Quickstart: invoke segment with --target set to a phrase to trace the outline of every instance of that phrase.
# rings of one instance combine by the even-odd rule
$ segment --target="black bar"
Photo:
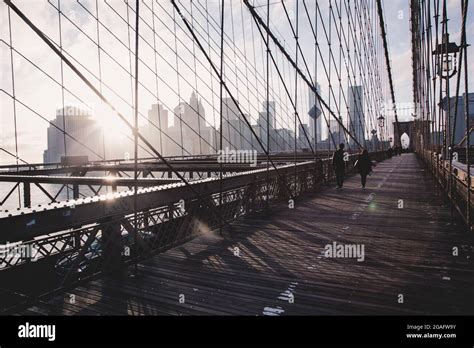
[[[352,347],[356,344],[377,344],[377,347],[387,344],[398,346],[432,347],[436,346],[455,347],[472,347],[474,322],[473,317],[398,316],[394,317],[384,316],[362,317],[358,316],[280,317],[149,317],[0,317],[0,344],[36,344],[40,343],[71,344],[133,344],[154,343],[156,347],[165,344],[220,344],[245,344],[252,343],[263,345],[285,344],[291,346],[302,344],[309,344],[313,347],[319,347],[323,344],[342,344]],[[47,338],[18,338],[19,325],[37,325],[55,325],[55,342],[49,342]],[[419,334],[424,335],[429,333],[456,334],[456,338],[409,338],[406,334]],[[445,329],[442,325],[455,325],[455,329]],[[408,324],[419,329],[408,329]]]

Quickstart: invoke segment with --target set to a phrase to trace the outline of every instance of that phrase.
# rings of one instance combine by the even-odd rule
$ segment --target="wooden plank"
[[[45,305],[38,305],[23,311],[25,315],[50,313],[91,315],[104,314],[139,315],[260,315],[274,311],[281,315],[380,314],[474,314],[474,250],[472,237],[468,236],[460,220],[452,220],[450,210],[441,192],[413,154],[407,154],[379,163],[369,180],[366,190],[359,188],[358,177],[348,178],[342,191],[328,186],[310,197],[296,202],[296,209],[290,211],[286,206],[274,207],[270,213],[253,216],[235,222],[224,238],[211,233],[156,256],[138,266],[139,277],[108,278],[93,281],[72,291],[76,296],[76,304],[66,303],[68,296],[58,296]],[[332,242],[364,245],[365,258],[362,263],[353,258],[325,258],[324,247]],[[182,305],[178,300],[179,294],[184,294],[186,302]],[[294,304],[288,301],[288,291],[294,294]],[[453,247],[459,247],[460,256],[453,256]],[[404,294],[404,304],[398,303],[398,294]],[[399,199],[403,200],[404,208],[398,209]],[[235,248],[239,250],[240,256],[233,255]]]

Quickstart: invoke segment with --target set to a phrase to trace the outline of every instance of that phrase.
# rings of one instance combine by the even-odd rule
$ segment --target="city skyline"
[[[0,0],[0,314],[17,318],[0,330],[6,343],[132,343],[143,341],[166,342],[195,344],[223,340],[204,335],[212,326],[232,343],[316,342],[314,332],[276,326],[273,318],[268,329],[244,319],[257,316],[306,317],[323,323],[316,341],[338,343],[445,343],[451,345],[470,343],[469,316],[474,313],[474,233],[474,100],[471,57],[474,22],[468,0],[280,0]],[[185,326],[186,335],[176,335],[176,321],[168,323],[165,316],[217,316],[215,325]],[[243,336],[219,316],[233,316],[245,321]],[[82,319],[76,323],[74,317],[103,316],[109,324]],[[144,327],[143,316],[158,329]]]
[[[77,106],[68,105],[56,110],[56,119],[52,121],[47,130],[47,146],[43,154],[43,163],[51,163],[60,162],[62,156],[88,156],[89,160],[133,158],[133,142],[132,133],[126,134],[126,128],[118,138],[108,123],[100,122],[100,115],[96,115],[93,109],[83,109]],[[165,156],[216,154],[219,149],[220,127],[215,128],[207,122],[205,110],[195,91],[192,91],[189,101],[183,101],[173,108],[172,114],[161,104],[152,104],[148,112],[147,120],[139,125],[139,132],[157,149]],[[222,102],[223,124],[223,141],[222,148],[229,148],[237,150],[253,150],[264,153],[238,110],[238,105],[233,102],[231,98],[224,98]],[[291,128],[277,127],[275,116],[275,102],[269,100],[270,148],[267,144],[267,103],[263,100],[257,121],[252,125],[252,129],[259,138],[265,148],[272,152],[294,151],[294,141],[295,133]],[[329,119],[329,125],[332,135],[318,140],[316,146],[334,148],[334,144],[345,143],[346,139],[337,121]],[[314,128],[314,119],[310,115],[309,122],[298,125],[297,140],[297,148],[301,150],[310,148],[307,137],[314,148],[314,131],[310,131],[311,123]],[[346,117],[349,127],[360,122],[364,123],[363,111],[349,109],[349,113],[353,113],[350,119]],[[139,157],[146,157],[152,155],[141,143],[138,150]],[[360,132],[356,135],[360,143],[370,139]],[[316,119],[319,125],[322,119],[320,110]],[[61,132],[64,126],[67,132]],[[282,143],[277,147],[278,139]],[[355,129],[361,129],[359,124]],[[249,115],[244,116],[250,120]],[[360,88],[354,89],[360,92]],[[350,143],[354,147],[352,139]]]
[[[44,45],[30,45],[36,40],[35,35],[14,15],[11,20],[15,50],[13,54],[13,70],[17,76],[16,101],[16,120],[26,125],[17,135],[19,156],[26,161],[34,162],[42,159],[42,148],[46,140],[46,130],[56,110],[67,105],[76,105],[93,108],[103,124],[118,132],[127,130],[109,108],[95,98],[61,61],[52,55],[50,49]],[[146,124],[146,117],[150,104],[162,103],[170,112],[183,98],[188,98],[192,90],[196,90],[207,112],[206,121],[215,128],[219,117],[218,80],[209,70],[202,55],[187,67],[187,62],[193,62],[192,51],[198,48],[192,44],[187,47],[182,43],[185,37],[181,33],[176,44],[179,51],[179,60],[177,64],[174,57],[173,32],[168,29],[173,21],[169,5],[161,4],[154,9],[158,15],[152,18],[146,6],[143,12],[143,37],[140,41],[142,51],[138,69],[142,71],[140,81],[141,101],[139,107],[139,124]],[[80,3],[67,1],[62,4],[63,21],[61,46],[71,59],[75,59],[81,64],[80,68],[129,120],[133,119],[133,92],[130,87],[134,69],[128,69],[130,52],[127,47],[133,47],[133,36],[129,44],[122,17],[131,9],[119,2],[112,2],[117,13],[113,11],[111,4],[99,3],[101,24],[97,33],[95,20],[84,8],[94,13],[92,1],[85,0]],[[258,47],[254,49],[252,38],[239,30],[242,21],[247,28],[254,25],[250,18],[241,12],[240,4],[235,2],[232,9],[239,16],[230,17],[230,10],[226,17],[227,23],[234,22],[236,36],[232,42],[228,37],[225,42],[226,59],[224,63],[227,83],[235,85],[232,91],[252,124],[257,123],[261,102],[267,97],[258,91],[264,89],[265,56]],[[393,68],[408,66],[410,57],[408,21],[409,13],[406,1],[383,2],[388,15],[386,19],[389,28],[400,28],[396,36],[389,32],[389,48],[392,53]],[[14,107],[10,97],[13,93],[11,77],[12,73],[9,63],[0,66],[1,82],[0,104],[2,108],[0,136],[1,147],[15,154]],[[315,67],[307,73],[321,85],[322,98],[333,106],[340,93],[336,89],[334,97],[329,92],[329,85],[339,88],[336,74],[327,79],[319,57],[315,64],[311,31],[303,31],[300,38],[302,49],[309,60],[307,65]],[[32,6],[22,6],[26,14],[59,46],[60,33],[56,7],[51,3],[39,2]],[[275,122],[282,128],[295,130],[291,122],[285,125],[286,114],[293,112],[284,91],[275,86],[275,90],[270,92],[270,99],[278,101]],[[411,86],[406,82],[409,69],[397,69],[398,73],[394,76],[395,92],[400,103],[412,103]],[[305,92],[298,104],[298,112],[304,123],[309,125],[309,133],[313,132],[306,107],[310,102],[311,95],[307,95],[308,86],[300,85]],[[259,76],[253,80],[255,90],[248,94],[240,91],[241,76]],[[9,37],[7,8],[2,3],[1,10],[0,31],[5,38]],[[211,59],[215,60],[218,49],[216,38],[219,33],[211,30],[209,39],[212,49]],[[273,28],[278,18],[284,16],[281,6],[271,6],[271,21]],[[4,62],[10,62],[10,50],[6,40],[0,47],[0,53]],[[154,63],[153,36],[149,26],[154,21],[158,52],[158,60]],[[216,3],[210,3],[208,12],[217,19],[219,11]],[[12,163],[15,159],[2,152],[0,156],[0,163]],[[459,22],[460,14],[452,10],[451,22],[453,27]],[[238,45],[243,51],[236,51],[238,65],[232,66],[232,53]],[[292,31],[289,27],[281,26],[278,30],[279,35],[286,36]],[[326,3],[320,5],[321,16],[327,16],[329,10]],[[321,57],[329,54],[327,45],[320,43]],[[277,72],[273,67],[270,72],[273,85],[278,79]],[[348,80],[343,76],[341,81],[342,91],[346,94]],[[107,27],[117,27],[116,38],[107,31]],[[99,34],[101,50],[98,55],[95,43]],[[411,117],[409,113],[398,112],[401,120]],[[452,32],[451,38],[459,42],[459,32]],[[473,22],[469,19],[467,31],[473,33]],[[294,54],[294,47],[285,43],[287,51]],[[243,69],[243,58],[250,62],[248,69]],[[314,12],[314,3],[307,2],[308,10]],[[181,72],[178,77],[172,66],[177,65]],[[61,81],[62,74],[64,83],[64,89],[54,81]],[[457,0],[447,6],[457,9]],[[322,133],[326,134],[326,124],[322,122]],[[44,73],[30,64],[33,60]],[[288,1],[289,8],[294,7],[295,1]],[[196,2],[196,13],[203,8]],[[284,79],[290,84],[291,77],[285,75]],[[159,66],[157,80],[154,67]],[[102,64],[98,65],[97,59],[100,55]],[[21,29],[22,36],[14,34]],[[224,98],[231,97],[224,91]],[[212,86],[213,90],[206,86],[204,82]],[[344,116],[345,111],[343,107],[340,113]]]

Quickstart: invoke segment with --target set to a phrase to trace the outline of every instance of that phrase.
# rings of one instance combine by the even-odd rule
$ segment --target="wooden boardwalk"
[[[358,176],[348,178],[342,190],[327,186],[296,204],[296,208],[291,210],[284,206],[273,209],[271,214],[245,219],[236,223],[225,239],[211,233],[155,257],[140,265],[138,277],[105,278],[93,281],[68,293],[27,309],[22,314],[104,315],[271,315],[418,314],[474,314],[474,250],[472,237],[468,237],[461,224],[452,222],[450,210],[430,175],[422,168],[413,154],[406,154],[378,164],[365,190],[360,188]],[[354,258],[325,258],[324,247],[332,242],[364,245],[365,259],[360,263]],[[459,256],[453,256],[453,247],[459,248]],[[403,200],[403,209],[399,209],[399,199]],[[180,295],[184,295],[184,303],[179,303]],[[403,303],[399,303],[399,295],[403,295]],[[70,303],[72,293],[76,303]]]

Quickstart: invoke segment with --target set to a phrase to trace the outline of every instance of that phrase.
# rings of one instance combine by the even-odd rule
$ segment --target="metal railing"
[[[5,289],[7,283],[9,292],[23,293],[36,298],[37,294],[12,283],[26,269],[26,274],[37,269],[49,274],[46,278],[53,279],[54,287],[42,295],[70,287],[102,274],[121,271],[125,268],[207,232],[218,230],[223,222],[228,223],[241,217],[266,210],[269,205],[290,199],[287,187],[294,197],[301,197],[304,193],[313,191],[317,186],[334,178],[334,171],[330,159],[312,161],[278,167],[279,176],[274,169],[261,169],[224,176],[221,182],[215,178],[199,180],[190,183],[211,204],[206,206],[192,195],[192,191],[182,184],[174,184],[142,189],[138,194],[138,216],[135,220],[129,194],[121,192],[114,197],[101,197],[87,201],[72,201],[61,208],[27,214],[18,214],[14,217],[0,218],[0,224],[5,228],[1,237],[4,244],[8,240],[11,245],[28,253],[0,253],[0,279],[8,279],[1,288]],[[356,155],[350,155],[347,162],[347,173],[353,172]],[[385,152],[371,153],[372,160],[382,161],[385,157]],[[209,206],[213,206],[218,210],[222,221],[209,211]],[[34,218],[35,224],[27,226]]]
[[[468,192],[468,185],[469,179],[467,170],[451,165],[449,160],[443,160],[439,153],[427,150],[423,150],[419,155],[449,198],[451,202],[466,224],[468,231],[472,232],[474,228],[473,227],[472,215],[471,213],[474,206],[474,176],[471,174],[470,184],[471,186]]]

